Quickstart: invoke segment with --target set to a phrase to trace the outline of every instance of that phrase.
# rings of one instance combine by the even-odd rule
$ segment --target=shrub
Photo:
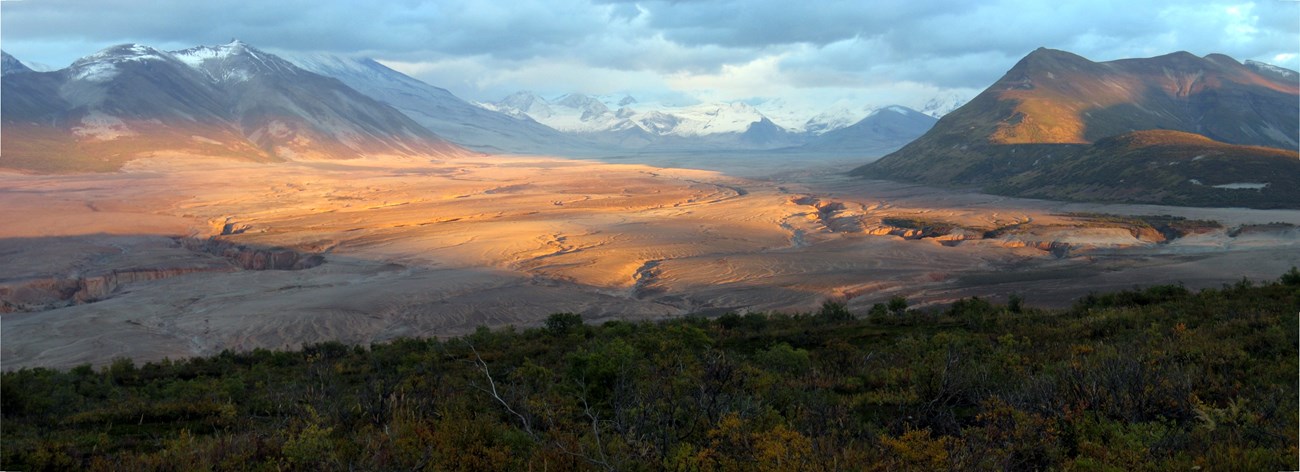
[[[571,332],[576,328],[584,325],[583,321],[580,315],[573,313],[556,313],[549,316],[544,323],[544,330],[549,334],[553,336],[564,336]]]

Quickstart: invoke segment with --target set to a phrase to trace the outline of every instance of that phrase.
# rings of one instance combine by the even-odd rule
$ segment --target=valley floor
[[[553,312],[577,312],[589,320],[666,318],[691,313],[812,310],[828,299],[843,300],[855,313],[900,294],[921,307],[975,295],[996,298],[1018,292],[1030,305],[1062,305],[1090,292],[1181,282],[1192,288],[1213,287],[1245,278],[1270,279],[1300,263],[1300,211],[1074,204],[1007,198],[845,177],[820,166],[787,171],[774,163],[733,160],[736,173],[554,158],[486,156],[440,161],[382,159],[274,164],[250,164],[173,156],[132,162],[120,173],[65,175],[0,175],[0,298],[3,369],[107,363],[117,356],[146,361],[262,347],[281,348],[330,340],[363,344],[401,337],[459,335],[481,326],[536,325]],[[1173,215],[1173,230],[1147,219],[1106,215]],[[689,166],[709,159],[684,157],[667,163]],[[719,158],[708,168],[727,168]]]

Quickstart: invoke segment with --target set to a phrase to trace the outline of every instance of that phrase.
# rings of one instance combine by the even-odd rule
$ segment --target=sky
[[[470,100],[495,101],[515,91],[528,90],[549,98],[573,92],[595,95],[630,95],[640,100],[679,105],[714,102],[769,103],[803,111],[898,104],[919,108],[932,99],[969,98],[997,79],[1019,59],[1040,46],[1070,51],[1096,61],[1155,56],[1181,50],[1203,55],[1216,52],[1300,70],[1300,2],[1289,0],[1232,1],[1160,0],[977,0],[820,0],[797,2],[786,0],[437,0],[346,1],[314,0],[238,1],[230,0],[0,0],[0,48],[26,62],[61,68],[79,57],[118,43],[140,43],[167,50],[226,43],[234,37],[267,51],[327,53],[372,57],[394,68]]]

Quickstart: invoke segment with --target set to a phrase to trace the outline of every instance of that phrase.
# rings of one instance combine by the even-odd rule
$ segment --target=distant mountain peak
[[[1047,58],[1058,59],[1067,59],[1082,58],[1082,56],[1063,50],[1044,47],[1040,47],[1026,55],[1024,59],[1043,59]]]
[[[572,108],[596,111],[600,110],[609,111],[608,107],[600,101],[592,97],[579,93],[572,93],[564,96],[552,103],[558,105]]]
[[[917,114],[921,113],[914,110],[904,106],[896,105],[891,105],[878,110],[876,112],[889,112],[902,115],[908,115]]]

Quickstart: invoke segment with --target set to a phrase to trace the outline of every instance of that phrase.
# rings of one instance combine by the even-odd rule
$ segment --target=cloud
[[[165,0],[49,0],[0,3],[4,48],[21,59],[59,65],[114,43],[139,42],[169,49],[225,42],[235,37],[267,49],[371,56],[470,99],[494,99],[514,90],[599,93],[610,91],[694,98],[700,100],[793,97],[834,102],[838,96],[888,101],[891,87],[910,97],[924,93],[979,90],[996,79],[1021,57],[1039,46],[1068,50],[1094,60],[1155,56],[1182,49],[1201,55],[1216,52],[1299,69],[1300,3],[1280,1],[1094,0],[1080,1],[994,0],[975,2],[940,0],[825,0],[801,5],[782,0],[395,0],[377,4],[338,0],[313,0],[176,2]]]

